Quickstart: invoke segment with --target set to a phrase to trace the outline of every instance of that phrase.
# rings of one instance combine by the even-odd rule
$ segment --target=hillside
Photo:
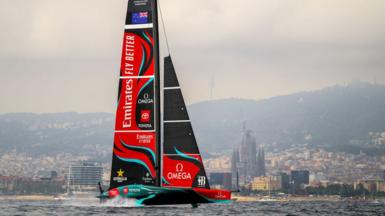
[[[38,155],[43,154],[47,155],[61,153],[84,154],[91,155],[106,156],[106,150],[111,148],[113,136],[113,125],[114,117],[112,114],[104,113],[83,114],[73,113],[37,114],[25,113],[18,113],[16,114],[8,114],[0,115],[0,151],[7,151],[16,150],[19,152],[26,152],[32,155]]]
[[[312,92],[302,92],[290,95],[277,97],[260,101],[248,101],[236,99],[207,102],[196,104],[191,107],[192,118],[200,140],[209,151],[216,151],[220,149],[229,149],[234,144],[238,142],[243,122],[247,122],[247,127],[255,131],[258,142],[267,144],[268,147],[284,148],[292,145],[307,144],[316,147],[329,147],[334,150],[359,151],[356,147],[363,148],[385,148],[384,143],[381,139],[381,132],[385,132],[385,86],[361,83],[347,86],[336,86]]]
[[[361,150],[369,152],[382,152],[385,147],[385,101],[385,86],[360,83],[347,86],[336,86],[312,92],[303,92],[259,101],[236,99],[230,99],[204,102],[192,105],[189,109],[196,135],[202,150],[210,153],[231,151],[232,147],[239,142],[243,123],[246,122],[247,127],[254,130],[259,143],[265,143],[268,148],[276,149],[305,144],[315,147],[324,147],[334,150],[357,152]],[[6,114],[0,115],[0,148],[1,152],[16,150],[33,154],[78,153],[109,157],[113,136],[114,115],[106,113],[79,114],[75,113],[39,114],[20,113],[22,114]]]

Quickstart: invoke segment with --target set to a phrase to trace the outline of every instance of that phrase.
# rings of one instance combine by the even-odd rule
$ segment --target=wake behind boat
[[[123,198],[134,199],[137,206],[150,205],[191,204],[195,206],[200,203],[230,202],[231,198],[231,192],[226,190],[214,190],[210,188],[200,152],[197,143],[171,57],[169,56],[164,59],[163,96],[163,112],[161,116],[161,93],[158,24],[158,9],[156,0],[129,0],[123,44],[123,48],[120,75],[118,105],[116,115],[113,155],[110,183],[110,188],[105,192],[101,189],[100,199]]]

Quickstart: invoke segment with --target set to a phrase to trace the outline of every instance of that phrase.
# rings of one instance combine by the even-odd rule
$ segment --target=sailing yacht
[[[164,69],[162,83],[160,75],[160,66],[158,24],[158,0],[128,0],[128,8],[124,35],[119,83],[118,106],[117,105],[113,153],[110,183],[110,188],[106,191],[101,190],[100,199],[126,198],[135,200],[137,206],[148,205],[191,204],[195,206],[201,203],[229,202],[231,198],[231,192],[226,190],[215,190],[210,188],[202,159],[196,140],[172,60],[170,55],[164,58]],[[161,107],[161,97],[163,102]]]

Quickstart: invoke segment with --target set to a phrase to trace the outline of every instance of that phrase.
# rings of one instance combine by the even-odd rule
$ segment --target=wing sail
[[[187,110],[178,80],[174,68],[171,57],[169,56],[165,58],[164,73],[164,113],[163,117],[164,121],[164,134],[163,157],[163,168],[162,187],[168,187],[191,188],[209,188],[209,184],[201,157]]]

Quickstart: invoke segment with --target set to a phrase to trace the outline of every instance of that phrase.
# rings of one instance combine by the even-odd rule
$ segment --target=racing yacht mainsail
[[[110,188],[105,192],[101,190],[100,199],[107,199],[119,197],[134,199],[138,205],[189,204],[227,202],[231,200],[231,192],[226,190],[214,190],[210,188],[193,130],[174,67],[170,55],[164,59],[163,96],[163,122],[161,118],[159,48],[157,0],[128,0],[128,9],[125,28],[120,72],[118,104],[116,118],[113,153],[110,183]]]

